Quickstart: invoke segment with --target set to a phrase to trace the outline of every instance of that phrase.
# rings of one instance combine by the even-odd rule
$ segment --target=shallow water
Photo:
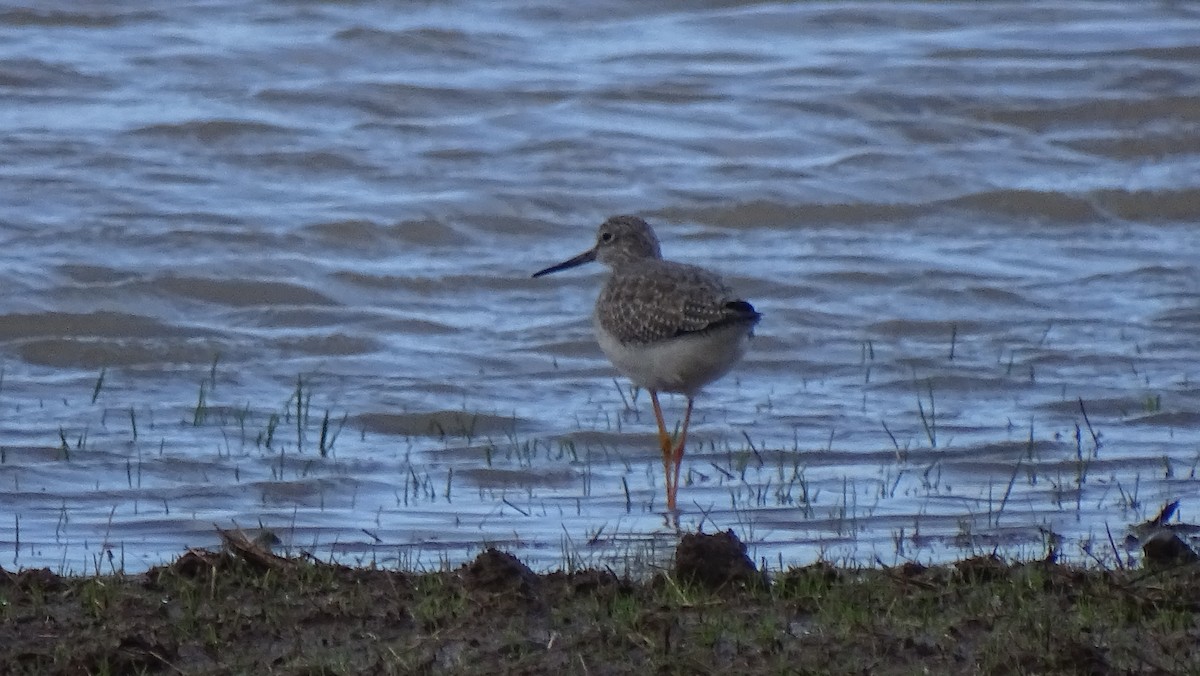
[[[603,270],[594,267],[533,281],[530,273],[588,247],[596,225],[611,213],[640,213],[656,226],[667,256],[716,269],[765,315],[744,365],[701,397],[680,495],[683,528],[735,529],[769,565],[805,563],[819,556],[860,561],[941,560],[983,550],[1040,556],[1051,531],[1071,558],[1110,557],[1126,526],[1183,496],[1182,518],[1195,521],[1200,439],[1200,205],[1200,10],[1188,3],[709,3],[685,10],[625,4],[438,3],[396,9],[381,3],[274,2],[246,5],[217,1],[184,5],[129,1],[117,9],[62,3],[0,10],[0,312],[0,561],[6,566],[140,570],[191,547],[216,544],[215,526],[274,529],[287,548],[354,561],[432,565],[469,558],[485,543],[502,544],[536,565],[621,562],[670,545],[649,405],[602,360],[587,319]]]

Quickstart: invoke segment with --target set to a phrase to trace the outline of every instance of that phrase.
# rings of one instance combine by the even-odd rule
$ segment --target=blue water
[[[1063,555],[1085,561],[1111,556],[1108,537],[1182,496],[1181,518],[1194,521],[1200,446],[1200,261],[1199,200],[1200,11],[1188,3],[708,3],[681,9],[611,1],[567,8],[557,4],[213,3],[45,4],[0,10],[0,566],[138,570],[219,540],[214,527],[272,528],[289,551],[390,565],[448,565],[498,543],[540,567],[650,559],[671,549],[649,404],[602,359],[587,321],[601,269],[530,280],[530,273],[584,249],[606,215],[637,212],[655,225],[667,256],[717,270],[765,315],[745,363],[700,398],[680,496],[682,529],[734,529],[772,567],[824,558],[862,562],[937,561],[998,547],[1012,556],[1041,555],[1051,532],[1063,536]]]

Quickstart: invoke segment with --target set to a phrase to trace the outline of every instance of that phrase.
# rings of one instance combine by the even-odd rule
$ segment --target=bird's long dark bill
[[[590,249],[572,258],[534,273],[531,277],[535,278],[575,267],[596,260],[596,249]]]

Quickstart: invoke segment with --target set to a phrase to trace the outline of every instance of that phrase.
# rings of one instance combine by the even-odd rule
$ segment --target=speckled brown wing
[[[761,317],[749,303],[737,298],[716,275],[695,266],[659,260],[648,260],[626,268],[611,276],[602,289],[597,305],[597,320],[603,329],[625,344],[644,344],[662,341],[685,334],[703,332],[731,324],[745,323],[748,331]]]

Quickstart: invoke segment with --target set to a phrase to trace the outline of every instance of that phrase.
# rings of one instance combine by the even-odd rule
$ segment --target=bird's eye
[[[600,237],[601,242],[607,243],[612,241],[614,236],[612,232],[603,232]]]

